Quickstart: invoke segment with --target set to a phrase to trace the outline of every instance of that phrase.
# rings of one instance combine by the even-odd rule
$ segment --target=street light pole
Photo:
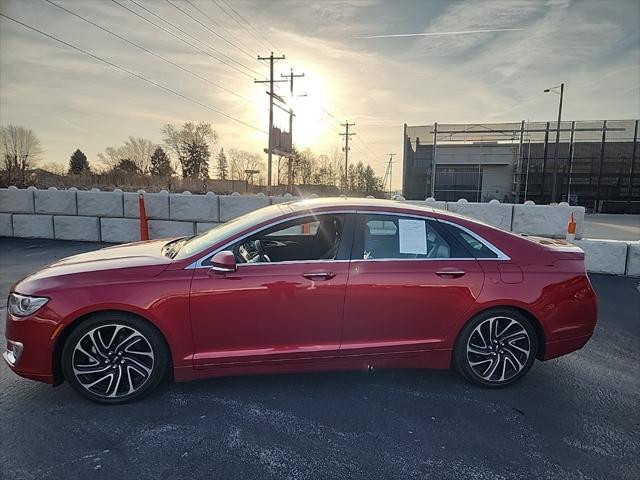
[[[564,83],[561,82],[559,96],[560,94],[556,136],[553,165],[552,186],[551,202],[556,202],[557,178],[557,173],[559,150],[560,130],[563,101]],[[547,93],[551,91],[558,92],[552,89],[558,87],[554,87],[551,89],[545,89],[544,92]]]

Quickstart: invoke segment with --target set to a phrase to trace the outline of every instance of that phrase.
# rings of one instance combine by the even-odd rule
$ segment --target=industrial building
[[[610,213],[640,213],[640,166],[638,162],[638,120],[601,120],[597,121],[561,121],[556,155],[557,121],[480,124],[435,124],[420,126],[404,126],[403,177],[403,196],[409,200],[422,200],[431,196],[438,200],[453,201],[463,198],[473,202],[484,202],[494,199],[504,202],[521,203],[529,199],[539,204],[563,201],[584,206],[590,211]]]

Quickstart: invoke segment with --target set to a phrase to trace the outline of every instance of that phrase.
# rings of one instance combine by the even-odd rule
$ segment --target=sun
[[[292,108],[294,112],[293,125],[293,144],[300,149],[309,148],[324,145],[331,133],[331,119],[323,112],[322,107],[326,108],[326,103],[328,96],[328,84],[318,71],[308,66],[300,66],[295,69],[294,73],[300,71],[305,73],[304,78],[294,78],[294,97],[290,96],[290,82],[277,83],[276,93],[285,99],[287,105],[285,109]],[[256,106],[258,122],[266,127],[268,123],[268,105],[267,84],[258,84],[254,90],[253,101]],[[274,125],[285,131],[289,131],[289,112],[274,106]],[[290,73],[289,68],[283,71],[283,75]],[[278,80],[282,79],[278,74]]]

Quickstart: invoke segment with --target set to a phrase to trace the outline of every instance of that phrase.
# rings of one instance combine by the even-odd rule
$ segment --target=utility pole
[[[559,96],[560,94],[557,126],[556,133],[555,148],[554,152],[552,180],[552,186],[551,203],[556,202],[557,178],[557,168],[559,151],[560,131],[562,109],[563,103],[564,83],[561,82]],[[553,89],[558,87],[551,87],[553,88],[543,90],[546,93],[552,91],[555,93],[559,93]]]
[[[294,78],[301,78],[305,76],[305,73],[299,74],[294,74],[292,67],[289,75],[281,74],[281,78],[288,78],[290,82],[290,98],[294,98]],[[287,157],[288,162],[287,179],[287,191],[290,193],[294,193],[290,190],[292,190],[292,163],[293,159],[292,156]],[[289,108],[289,132],[291,139],[293,148],[293,137],[292,133],[294,112],[293,114],[293,108]]]
[[[384,185],[386,185],[386,181],[388,177],[389,181],[389,197],[391,200],[392,196],[392,178],[393,160],[393,156],[397,155],[394,153],[389,153],[389,159],[383,182]]]
[[[272,164],[273,134],[273,123],[274,91],[274,83],[286,81],[287,80],[274,80],[274,61],[286,59],[284,55],[275,58],[273,52],[271,52],[269,57],[258,56],[257,60],[269,60],[270,68],[270,75],[269,80],[254,80],[255,83],[269,83],[269,119],[268,142],[268,155],[267,192],[270,194],[272,190]]]
[[[340,125],[345,127],[345,133],[340,133],[340,135],[345,137],[345,146],[342,148],[345,153],[345,161],[344,180],[344,184],[343,193],[347,194],[348,188],[348,153],[350,148],[349,145],[349,137],[357,134],[354,132],[349,132],[349,126],[355,126],[355,123],[349,123],[347,120],[346,123]]]

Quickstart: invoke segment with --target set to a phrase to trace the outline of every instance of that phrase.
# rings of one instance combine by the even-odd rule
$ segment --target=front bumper
[[[45,316],[41,315],[40,311],[32,316],[23,318],[14,317],[7,311],[6,324],[6,333],[7,343],[3,356],[5,362],[14,373],[23,377],[47,383],[54,384],[53,363],[54,333],[58,324]]]
[[[3,353],[3,357],[7,363],[11,366],[15,366],[19,360],[24,347],[24,345],[20,342],[9,340],[7,340],[7,350]]]

